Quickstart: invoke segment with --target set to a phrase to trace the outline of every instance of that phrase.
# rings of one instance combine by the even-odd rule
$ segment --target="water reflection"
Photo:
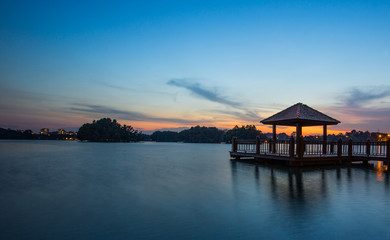
[[[376,166],[374,167],[376,171],[377,180],[383,182],[385,178],[385,176],[384,172],[388,170],[388,166],[383,165],[382,161],[377,161],[376,164]],[[388,174],[385,175],[388,176]]]
[[[366,166],[360,165],[345,167],[321,167],[312,168],[308,167],[302,168],[293,168],[278,166],[255,165],[250,163],[231,161],[232,178],[234,191],[238,194],[241,187],[243,176],[243,171],[247,182],[252,173],[257,186],[267,190],[273,201],[295,206],[297,204],[308,203],[316,205],[320,205],[327,201],[329,192],[334,190],[332,188],[337,187],[340,191],[344,189],[352,191],[353,183],[359,182],[364,183],[365,188],[370,188],[370,182],[384,182],[388,191],[390,180],[388,166],[383,166],[382,162],[379,162],[374,165],[368,165]]]
[[[249,192],[251,171],[256,183],[256,188],[261,189],[261,195],[256,197],[262,198],[267,197],[269,202],[276,208],[284,214],[289,213],[293,215],[310,215],[311,209],[324,205],[328,198],[328,186],[326,170],[322,169],[318,170],[309,169],[277,167],[253,165],[241,162],[232,161],[231,166],[232,172],[233,190],[239,200],[243,200],[242,192]]]

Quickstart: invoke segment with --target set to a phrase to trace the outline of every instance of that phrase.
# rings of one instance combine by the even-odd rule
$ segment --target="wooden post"
[[[366,145],[366,152],[367,156],[370,156],[371,154],[371,146],[370,148],[371,144],[369,139],[368,138]]]
[[[353,150],[353,144],[352,139],[349,139],[348,144],[348,154],[349,158],[352,158]]]
[[[296,140],[296,154],[298,158],[300,157],[301,153],[300,154],[301,150],[301,147],[300,146],[301,142],[299,137],[297,135]]]
[[[305,143],[304,138],[301,134],[300,140],[301,138],[301,157],[302,159],[304,155],[306,150],[306,141]]]
[[[298,137],[297,138],[297,154],[299,158],[303,158],[304,152],[304,141],[302,136]]]
[[[330,144],[330,153],[333,154],[334,154],[334,144],[333,140]]]
[[[273,124],[273,141],[272,152],[275,153],[276,153],[276,143],[277,139],[276,134],[276,124]]]
[[[302,126],[298,123],[297,122],[296,129],[296,135],[297,139],[302,136]]]
[[[269,140],[267,143],[268,148],[268,152],[272,152],[272,140]]]
[[[298,158],[302,158],[304,153],[304,148],[305,148],[303,139],[302,134],[302,127],[300,123],[297,123],[296,126],[296,131],[297,147],[296,145],[297,151],[296,149]]]
[[[387,160],[390,161],[390,138],[388,141],[387,139],[386,147],[387,151],[386,156]]]
[[[232,140],[232,152],[237,152],[237,137],[233,137]]]
[[[289,150],[289,154],[290,158],[293,158],[294,157],[295,143],[294,137],[291,137],[290,139]]]
[[[342,156],[342,139],[340,138],[337,143],[337,156],[340,157]]]
[[[256,154],[259,155],[260,153],[260,138],[258,135],[256,138]]]
[[[323,154],[326,155],[327,153],[327,125],[323,125]]]

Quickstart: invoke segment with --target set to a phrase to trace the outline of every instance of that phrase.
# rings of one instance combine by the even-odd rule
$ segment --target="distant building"
[[[389,140],[390,136],[390,134],[382,133],[377,133],[377,137],[378,141],[385,141]]]
[[[68,133],[63,129],[58,129],[57,133],[61,135],[64,135]]]
[[[40,130],[40,134],[45,135],[49,135],[49,129],[47,128],[43,128]]]

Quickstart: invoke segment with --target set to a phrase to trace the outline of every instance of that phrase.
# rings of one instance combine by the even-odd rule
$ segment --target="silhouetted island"
[[[134,129],[133,127],[125,125],[121,126],[116,120],[112,120],[109,118],[103,118],[96,121],[95,120],[91,123],[87,123],[82,125],[79,129],[77,135],[79,140],[84,140],[94,142],[133,142],[142,141],[144,138],[143,134]]]

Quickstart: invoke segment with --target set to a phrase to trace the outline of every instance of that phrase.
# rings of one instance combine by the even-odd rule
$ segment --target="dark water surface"
[[[390,239],[390,178],[388,173],[366,168],[315,168],[293,169],[251,165],[246,163],[230,161],[228,153],[231,145],[217,144],[148,143],[90,143],[55,141],[0,141],[0,239]]]

